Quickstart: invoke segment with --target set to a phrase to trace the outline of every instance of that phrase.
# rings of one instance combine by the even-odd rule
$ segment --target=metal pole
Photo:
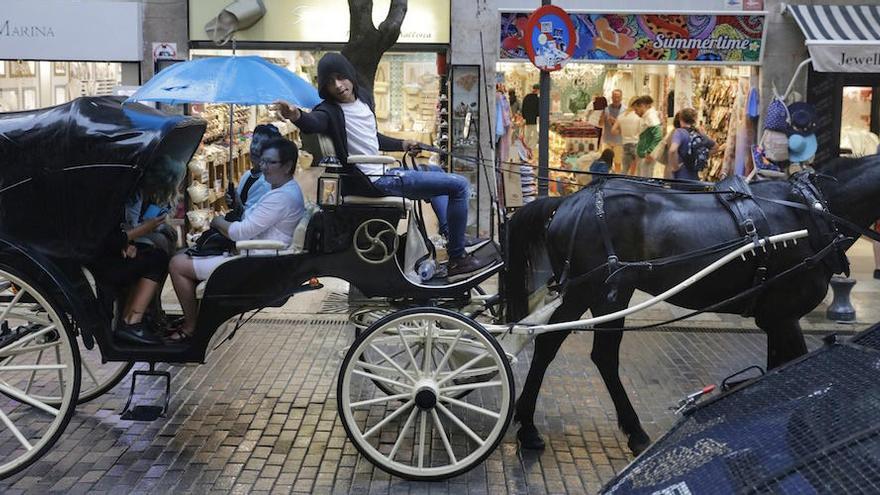
[[[228,185],[228,189],[234,188],[232,174],[233,167],[232,165],[233,161],[234,143],[234,104],[230,102],[229,107],[229,156],[226,169],[226,181]],[[235,57],[236,53],[236,41],[234,37],[232,39],[232,56]]]
[[[550,94],[551,82],[550,73],[546,71],[540,71],[540,78],[539,101],[539,115],[538,170],[537,178],[538,180],[538,197],[544,197],[548,195],[548,183],[549,175],[548,171],[549,163],[549,126]],[[552,0],[542,0],[542,5],[550,5]]]

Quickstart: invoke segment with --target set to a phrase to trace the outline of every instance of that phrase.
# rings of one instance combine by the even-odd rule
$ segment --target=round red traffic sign
[[[560,7],[552,5],[545,5],[534,11],[527,22],[524,34],[524,39],[526,51],[531,62],[539,69],[545,71],[552,71],[559,70],[573,55],[577,38],[574,25],[568,13]]]

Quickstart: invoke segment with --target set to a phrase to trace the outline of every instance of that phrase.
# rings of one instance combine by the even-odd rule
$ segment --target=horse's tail
[[[507,307],[507,321],[512,322],[517,321],[528,314],[528,297],[527,276],[530,268],[536,261],[536,255],[546,249],[545,236],[546,232],[545,225],[564,198],[560,197],[538,199],[519,209],[511,218],[507,225],[507,251],[506,269],[504,273],[504,290]]]

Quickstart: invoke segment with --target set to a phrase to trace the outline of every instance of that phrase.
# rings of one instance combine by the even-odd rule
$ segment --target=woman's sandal
[[[193,337],[179,328],[171,331],[167,334],[165,338],[165,342],[170,343],[185,343]]]

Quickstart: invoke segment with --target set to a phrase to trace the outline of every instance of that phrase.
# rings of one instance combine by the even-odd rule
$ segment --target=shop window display
[[[672,115],[684,108],[693,107],[701,118],[698,124],[714,140],[721,145],[721,150],[710,159],[709,166],[700,174],[703,180],[720,180],[723,171],[743,170],[750,157],[748,152],[750,140],[754,140],[753,124],[744,115],[754,69],[742,66],[690,66],[667,64],[622,64],[572,63],[552,74],[549,167],[586,172],[605,146],[604,126],[600,124],[601,106],[607,104],[614,90],[622,91],[624,106],[636,96],[649,95],[654,100],[653,108],[660,114],[664,137],[672,130]],[[524,96],[539,79],[539,72],[528,63],[499,62],[495,71],[503,73],[505,84]],[[550,195],[569,194],[577,190],[583,181],[577,174],[551,171]],[[656,163],[653,167],[641,168],[655,177],[663,177],[666,148],[662,142],[652,153]]]
[[[118,63],[100,62],[16,61],[0,61],[0,112],[31,110],[64,103],[75,97],[111,95],[114,89],[122,83],[122,65]]]
[[[866,87],[848,86],[843,88],[840,145],[842,155],[863,156],[876,153],[880,144],[880,137],[872,131],[872,107],[874,103],[874,92],[872,87]]]

